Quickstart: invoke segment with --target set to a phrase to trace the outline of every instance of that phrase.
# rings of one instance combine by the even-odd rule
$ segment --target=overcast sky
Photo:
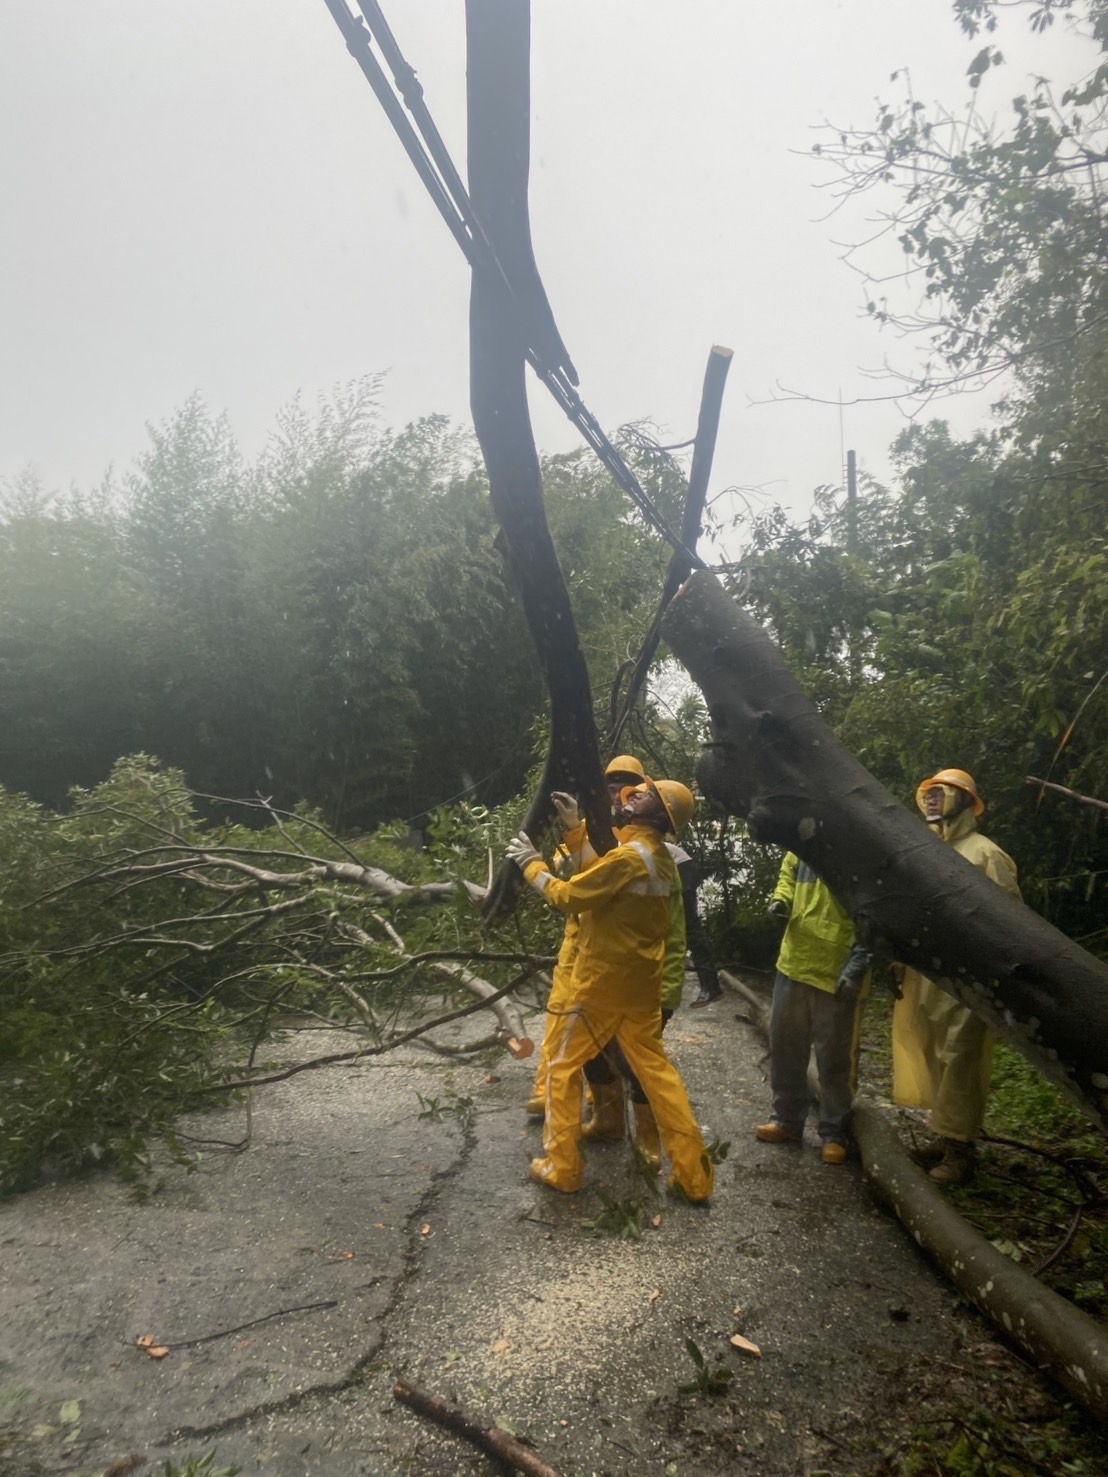
[[[50,486],[93,485],[111,464],[123,471],[146,446],[145,423],[162,421],[195,390],[229,418],[248,456],[262,448],[277,409],[299,391],[310,401],[334,383],[385,370],[384,417],[393,426],[437,410],[467,423],[467,266],[426,197],[321,0],[90,0],[80,7],[3,0],[0,280],[0,477],[33,464]],[[713,341],[735,349],[712,488],[753,484],[800,508],[816,484],[841,481],[841,445],[856,447],[861,466],[882,475],[903,413],[887,402],[845,409],[820,404],[763,404],[780,384],[831,400],[876,393],[859,371],[906,350],[859,316],[861,292],[833,242],[864,233],[864,216],[829,220],[810,148],[821,120],[867,125],[894,69],[910,67],[915,96],[961,104],[966,63],[981,45],[962,38],[943,0],[533,0],[532,210],[535,253],[587,402],[607,428],[650,416],[676,441],[692,434],[706,355]],[[464,24],[462,0],[382,0],[456,161],[464,168]],[[997,106],[1028,86],[1028,74],[1073,75],[1076,44],[1061,31],[1046,42],[1027,38],[1022,13],[999,36],[1010,63],[1000,76]],[[532,398],[540,447],[562,451],[576,435],[537,386]],[[988,420],[988,396],[943,407],[960,432]]]

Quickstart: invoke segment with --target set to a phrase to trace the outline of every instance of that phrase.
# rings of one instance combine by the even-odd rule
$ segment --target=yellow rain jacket
[[[548,1022],[538,1060],[533,1095],[536,1100],[545,1096],[549,1069],[551,1043],[554,1037],[552,1024],[568,1010],[573,994],[573,975],[578,947],[579,919],[572,911],[567,917],[546,1007]],[[567,879],[593,865],[598,859],[589,841],[586,824],[582,822],[566,831],[556,851],[554,869],[559,878]],[[618,828],[613,832],[618,842],[623,838],[624,832]]]
[[[790,852],[783,861],[772,900],[789,904],[790,912],[776,965],[777,970],[791,980],[833,993],[838,981],[845,974],[852,979],[861,980],[867,971],[870,955],[862,946],[855,943],[853,922],[810,866]]]
[[[671,922],[670,898],[675,891],[680,897],[675,864],[657,830],[633,824],[620,832],[620,844],[580,874],[565,881],[555,877],[541,859],[531,860],[523,873],[549,905],[579,917],[569,1010],[555,1023],[549,1061],[543,1159],[534,1163],[531,1171],[560,1190],[573,1191],[580,1187],[584,1168],[578,1145],[580,1133],[580,1075],[584,1066],[615,1037],[654,1110],[663,1145],[672,1162],[672,1181],[693,1200],[704,1201],[713,1193],[714,1173],[680,1076],[665,1055],[660,1029],[662,974]]]
[[[931,1128],[936,1135],[973,1143],[981,1133],[991,1077],[993,1038],[984,1022],[953,996],[914,969],[906,968],[893,1018],[894,1101],[900,1105],[931,1108]],[[943,840],[1015,898],[1020,899],[1015,862],[996,844],[978,832],[972,809],[966,809],[944,825]]]
[[[679,886],[674,885],[669,902],[669,927],[666,939],[661,992],[661,1008],[675,1011],[681,1004],[684,989],[687,942],[684,895]]]
[[[573,996],[596,996],[617,1005],[639,1006],[660,1001],[663,965],[670,922],[669,898],[676,885],[676,867],[660,835],[651,827],[631,825],[620,832],[621,844],[567,881],[555,877],[541,859],[532,860],[524,872],[526,879],[551,907],[578,917],[577,950],[573,970]]]

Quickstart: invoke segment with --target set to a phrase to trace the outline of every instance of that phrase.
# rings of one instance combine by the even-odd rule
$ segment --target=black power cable
[[[407,63],[376,0],[357,0],[363,18],[355,17],[343,0],[324,0],[351,53],[370,84],[425,187],[472,268],[492,268],[522,325],[528,320],[510,280],[481,227],[465,187],[428,108],[414,69]],[[658,534],[696,568],[706,568],[704,562],[673,531],[576,390],[577,374],[567,353],[560,364],[552,365],[534,346],[534,334],[524,333],[527,361],[616,482]],[[394,77],[395,93],[371,48],[375,41]],[[415,128],[404,113],[404,106],[411,112]]]

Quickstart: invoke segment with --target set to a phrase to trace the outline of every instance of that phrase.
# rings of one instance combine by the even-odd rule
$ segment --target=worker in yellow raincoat
[[[582,1138],[618,1142],[626,1137],[627,1109],[625,1094],[630,1097],[635,1152],[645,1167],[658,1173],[661,1167],[661,1145],[658,1126],[643,1087],[627,1062],[617,1041],[613,1039],[601,1053],[585,1065],[585,1074],[593,1099],[593,1113],[582,1125]],[[669,914],[661,988],[659,1028],[662,1032],[680,1005],[683,997],[687,948],[687,894],[681,885],[681,858],[688,855],[671,840],[665,845],[677,868],[677,884],[670,893]]]
[[[976,1142],[982,1128],[990,1083],[993,1037],[984,1022],[967,1007],[913,968],[901,967],[901,997],[894,1008],[893,1029],[894,1101],[900,1105],[930,1108],[934,1139],[922,1152],[930,1167],[930,1177],[940,1184],[959,1184],[973,1175]],[[915,799],[928,824],[948,844],[1016,899],[1020,899],[1016,864],[1000,847],[977,831],[977,818],[986,810],[971,774],[959,769],[945,769],[920,783]]]
[[[715,1176],[680,1076],[665,1055],[660,1028],[660,995],[672,890],[676,885],[676,869],[662,837],[681,828],[693,811],[692,792],[674,781],[649,781],[624,793],[620,844],[575,878],[557,879],[523,832],[509,844],[508,853],[548,904],[579,917],[578,947],[573,972],[570,1010],[555,1022],[547,1087],[548,1108],[544,1125],[544,1157],[532,1161],[530,1175],[540,1183],[569,1193],[581,1188],[584,1166],[580,1151],[580,1075],[584,1064],[615,1037],[642,1086],[658,1125],[662,1144],[672,1163],[671,1185],[697,1203],[710,1198]]]
[[[546,1008],[548,1022],[537,1067],[533,1091],[525,1110],[529,1117],[545,1117],[550,1045],[558,1018],[567,1008],[577,950],[578,920],[571,912],[567,917]],[[572,875],[596,860],[596,855],[588,841],[586,827],[580,817],[576,800],[566,792],[554,792],[552,799],[564,832],[556,859],[559,875]],[[605,780],[614,813],[624,789],[640,784],[646,776],[641,761],[631,755],[619,755],[611,760],[605,769]],[[598,1112],[593,1118],[605,1128],[598,1136],[620,1138],[624,1133],[622,1099],[615,1114],[608,1103],[602,1120]]]

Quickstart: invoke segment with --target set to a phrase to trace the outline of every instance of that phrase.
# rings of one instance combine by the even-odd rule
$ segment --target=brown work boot
[[[623,1080],[618,1078],[611,1083],[594,1084],[592,1089],[594,1101],[592,1116],[582,1125],[581,1136],[585,1139],[591,1139],[601,1142],[616,1142],[624,1140],[627,1131]]]
[[[802,1133],[790,1131],[777,1123],[772,1121],[756,1126],[755,1131],[755,1138],[762,1142],[771,1144],[800,1143],[802,1139]]]
[[[967,1183],[974,1175],[976,1164],[975,1144],[946,1138],[941,1140],[943,1147],[943,1158],[930,1171],[929,1177],[937,1183],[944,1185],[957,1185]]]
[[[840,1142],[828,1140],[823,1143],[821,1152],[822,1162],[829,1165],[843,1165],[846,1161],[848,1152],[846,1146]]]

